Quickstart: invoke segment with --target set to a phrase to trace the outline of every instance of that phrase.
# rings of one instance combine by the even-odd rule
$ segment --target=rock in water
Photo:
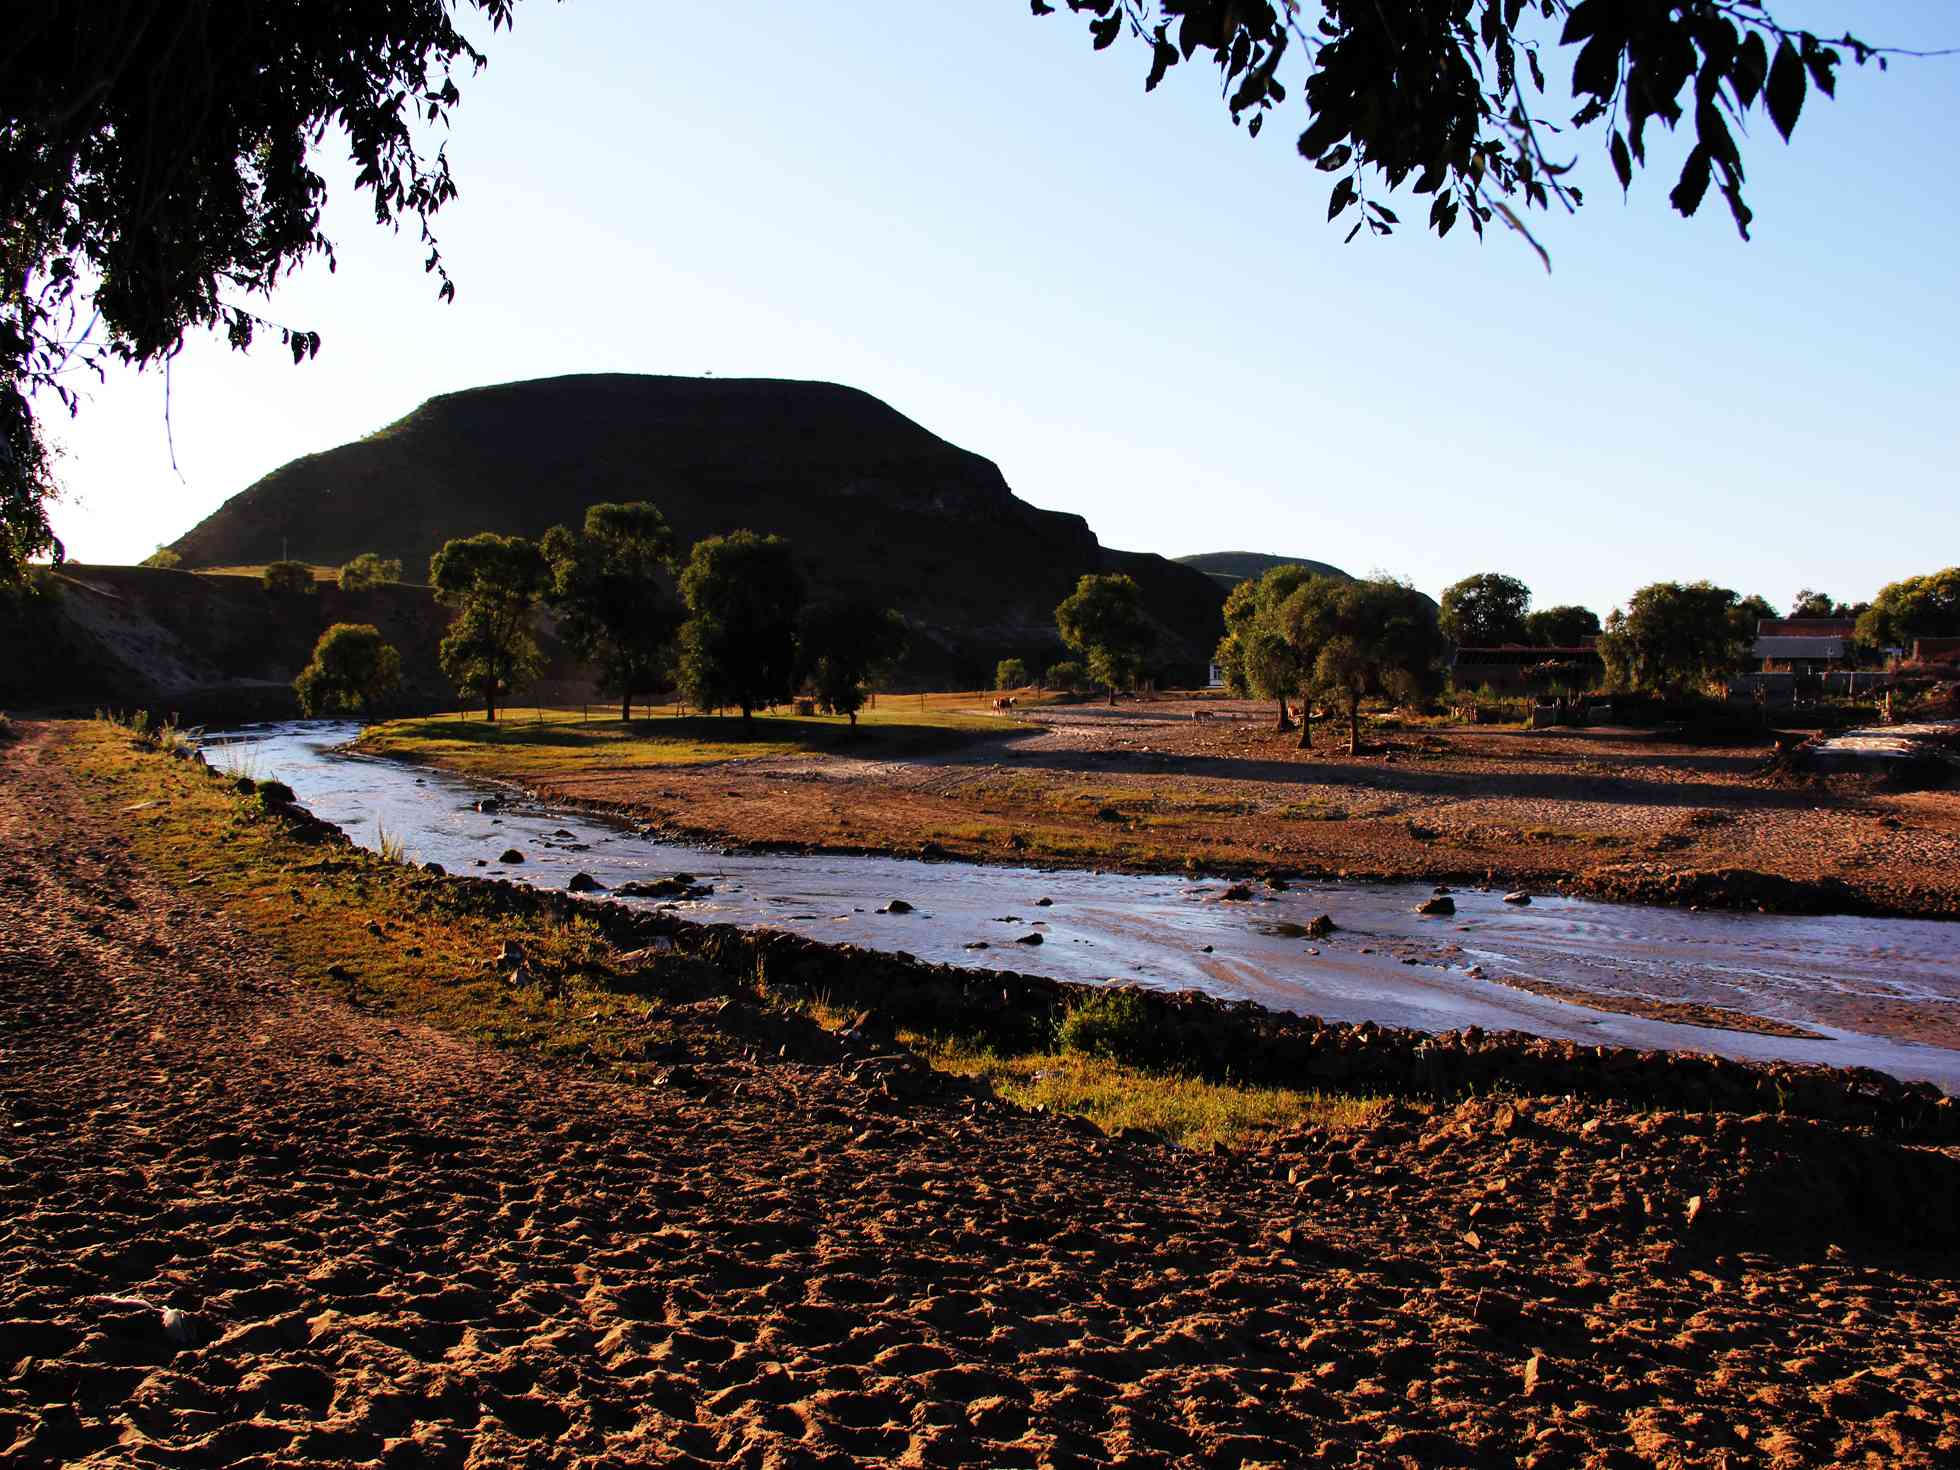
[[[604,887],[591,874],[582,871],[573,875],[567,885],[569,892],[580,893],[601,891]]]
[[[1533,901],[1529,893],[1522,891],[1515,891],[1504,895],[1503,902],[1519,906],[1528,905]]]
[[[881,914],[906,914],[914,911],[914,906],[903,899],[895,898],[889,900],[885,906],[876,911]]]
[[[502,864],[523,864],[526,860],[525,855],[515,848],[505,849],[498,860]]]
[[[1415,907],[1415,912],[1420,915],[1433,916],[1451,916],[1456,911],[1453,899],[1447,896],[1430,897]]]

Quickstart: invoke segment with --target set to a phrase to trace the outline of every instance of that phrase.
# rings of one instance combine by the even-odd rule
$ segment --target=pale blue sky
[[[527,1],[459,108],[450,151],[463,194],[438,223],[460,296],[439,306],[412,236],[379,233],[344,187],[330,217],[341,269],[309,268],[284,286],[266,314],[326,335],[319,359],[295,369],[271,341],[246,358],[197,340],[171,371],[177,475],[165,448],[162,374],[116,375],[60,433],[70,494],[55,523],[78,559],[137,560],[281,462],[375,430],[437,392],[583,370],[821,378],[865,388],[945,438],[993,458],[1024,499],[1085,515],[1107,546],[1146,551],[1268,550],[1405,575],[1429,591],[1483,569],[1523,576],[1542,605],[1576,600],[1605,611],[1648,580],[1708,577],[1781,604],[1802,584],[1865,598],[1886,580],[1960,561],[1960,198],[1952,188],[1960,58],[1845,69],[1836,104],[1812,95],[1790,148],[1762,121],[1746,149],[1756,240],[1742,243],[1715,194],[1693,222],[1672,215],[1666,166],[1640,178],[1627,205],[1587,141],[1580,215],[1533,216],[1555,273],[1512,237],[1403,233],[1348,245],[1324,219],[1328,182],[1292,152],[1302,113],[1291,103],[1256,142],[1229,125],[1210,69],[1189,65],[1145,98],[1140,50],[1092,54],[1080,19],[1032,19],[1023,0],[893,6],[884,0],[672,6],[629,0]],[[1909,47],[1960,45],[1960,5],[1782,0],[1778,15]]]

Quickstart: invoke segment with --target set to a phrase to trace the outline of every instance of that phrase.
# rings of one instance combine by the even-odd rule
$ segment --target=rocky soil
[[[79,797],[46,729],[0,751],[0,1465],[996,1465],[1948,1465],[1960,1456],[1955,1154],[1830,1125],[1539,1098],[1395,1110],[1363,1130],[1301,1133],[1246,1156],[1195,1156],[993,1103],[919,1068],[798,1064],[745,1054],[701,1019],[699,1058],[660,1087],[625,1087],[527,1065],[300,987],[246,937],[146,871]]]

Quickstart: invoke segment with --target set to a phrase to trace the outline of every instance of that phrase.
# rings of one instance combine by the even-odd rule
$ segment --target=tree
[[[1031,681],[1030,672],[1026,663],[1021,658],[1011,657],[1002,660],[997,664],[994,687],[998,690],[1010,690],[1026,687]]]
[[[1613,610],[1597,644],[1610,680],[1620,687],[1667,692],[1689,691],[1736,667],[1754,635],[1753,623],[1746,635],[1737,616],[1742,603],[1735,592],[1704,581],[1688,584],[1667,581],[1638,588],[1624,609]]]
[[[1500,573],[1486,573],[1470,576],[1446,588],[1440,600],[1440,626],[1443,634],[1458,646],[1485,647],[1519,643],[1526,641],[1526,616],[1531,603],[1529,588],[1519,579]]]
[[[144,559],[140,565],[153,569],[178,569],[181,565],[181,557],[179,553],[165,545],[160,544],[152,554]]]
[[[1530,612],[1524,620],[1525,641],[1535,646],[1550,647],[1577,647],[1601,633],[1600,618],[1590,608],[1574,605],[1560,605]]]
[[[679,585],[688,616],[680,632],[681,683],[696,707],[738,706],[746,728],[756,707],[791,697],[797,672],[796,630],[805,591],[788,540],[741,530],[695,544]]]
[[[1043,687],[1050,690],[1065,692],[1077,692],[1087,685],[1087,673],[1079,662],[1072,660],[1063,660],[1051,664],[1043,675]]]
[[[1057,627],[1066,645],[1084,657],[1091,675],[1109,690],[1109,701],[1113,706],[1119,688],[1130,686],[1140,674],[1144,656],[1153,640],[1151,630],[1142,608],[1140,590],[1133,578],[1119,574],[1083,574],[1074,592],[1056,608]]]
[[[366,590],[386,583],[399,583],[402,577],[403,563],[399,558],[384,558],[373,552],[367,552],[356,556],[341,567],[338,576],[338,587],[344,591]]]
[[[816,604],[806,609],[801,617],[798,641],[805,676],[826,712],[847,714],[854,730],[870,684],[903,657],[909,637],[905,622],[895,611],[858,599]]]
[[[336,623],[325,631],[317,642],[310,661],[293,683],[302,712],[310,718],[332,713],[371,714],[400,684],[401,660],[397,650],[383,640],[377,628],[364,624]]]
[[[1882,587],[1869,609],[1859,615],[1856,631],[1859,641],[1877,647],[1904,647],[1919,638],[1960,636],[1960,567],[1950,567],[1938,572],[1909,577]]]
[[[1738,137],[1758,107],[1787,142],[1812,87],[1831,97],[1843,54],[1886,67],[1886,52],[1847,34],[1831,41],[1778,23],[1763,0],[1376,0],[1154,0],[1065,0],[1070,10],[1094,12],[1089,28],[1099,50],[1127,34],[1151,53],[1146,90],[1154,89],[1170,68],[1202,51],[1217,62],[1233,123],[1246,118],[1252,135],[1288,94],[1281,65],[1296,42],[1306,57],[1299,153],[1335,178],[1327,218],[1355,217],[1350,233],[1389,234],[1400,222],[1393,210],[1367,197],[1371,184],[1432,195],[1427,226],[1445,236],[1464,213],[1479,236],[1494,219],[1521,233],[1550,265],[1522,220],[1527,208],[1579,208],[1582,193],[1563,181],[1572,160],[1557,156],[1566,122],[1581,130],[1603,123],[1598,135],[1624,192],[1646,160],[1646,128],[1656,119],[1671,131],[1687,120],[1695,137],[1669,201],[1684,216],[1695,214],[1713,183],[1745,240],[1753,217],[1743,198],[1744,169]],[[1545,75],[1564,71],[1541,53],[1571,47],[1570,102],[1560,104]],[[1054,13],[1050,0],[1031,0],[1035,15]]]
[[[315,591],[315,580],[311,567],[304,563],[291,560],[281,560],[266,564],[261,573],[262,584],[267,592],[284,596],[308,595]]]
[[[0,580],[16,579],[29,556],[63,553],[47,524],[46,503],[56,485],[34,400],[40,392],[74,413],[76,379],[113,361],[141,365],[168,359],[192,329],[216,328],[241,350],[268,325],[248,305],[311,255],[333,256],[320,225],[327,186],[309,161],[330,124],[345,133],[359,190],[370,195],[378,223],[415,222],[442,298],[454,296],[429,222],[456,193],[445,154],[425,140],[459,102],[456,74],[482,66],[485,58],[454,24],[455,11],[476,12],[495,30],[509,24],[513,0],[364,0],[357,4],[218,4],[211,0],[13,0],[0,53],[0,389]],[[321,339],[310,330],[272,327],[297,362],[316,354]]]
[[[1269,568],[1260,578],[1240,581],[1227,597],[1223,615],[1227,630],[1214,655],[1229,691],[1242,697],[1270,698],[1277,701],[1277,730],[1284,731],[1291,727],[1285,700],[1301,688],[1301,665],[1280,624],[1278,613],[1292,593],[1314,574],[1296,563]]]
[[[1408,701],[1432,689],[1448,647],[1431,604],[1408,583],[1386,578],[1350,581],[1321,576],[1303,583],[1281,608],[1281,623],[1302,664],[1308,694],[1345,703],[1348,717],[1350,755],[1360,750],[1359,711],[1363,699],[1384,694]]]
[[[561,615],[558,632],[575,656],[596,668],[602,691],[620,695],[622,722],[629,721],[636,691],[656,692],[667,686],[673,640],[680,624],[680,608],[666,581],[673,568],[674,537],[665,517],[653,504],[643,502],[595,504],[587,509],[581,531],[558,525],[546,533],[541,546],[552,575],[544,600]]]
[[[1765,598],[1757,593],[1737,600],[1731,615],[1737,639],[1745,648],[1752,646],[1758,635],[1760,623],[1765,620],[1775,620],[1778,615],[1775,609]]]
[[[429,579],[438,601],[457,610],[455,618],[437,653],[442,670],[464,696],[474,694],[484,702],[487,720],[495,721],[500,697],[515,690],[542,671],[543,659],[531,629],[531,617],[549,581],[549,570],[537,544],[526,539],[486,532],[449,541],[430,560]]]

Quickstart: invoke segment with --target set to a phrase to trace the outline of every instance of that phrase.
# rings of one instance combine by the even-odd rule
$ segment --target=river
[[[371,849],[385,832],[404,842],[408,856],[465,875],[505,877],[559,891],[580,871],[608,887],[685,873],[713,892],[674,906],[688,918],[776,929],[977,968],[1005,968],[1071,980],[1196,989],[1319,1017],[1439,1030],[1471,1025],[1602,1043],[1871,1067],[1960,1093],[1960,1052],[1883,1034],[1885,1014],[1960,1006],[1960,924],[1915,920],[1694,912],[1535,895],[1528,906],[1505,904],[1501,891],[1454,890],[1455,916],[1429,919],[1412,912],[1430,885],[1300,883],[1278,893],[1254,883],[1251,901],[1225,901],[1229,880],[1039,869],[882,857],[731,852],[655,841],[614,823],[529,800],[511,789],[339,749],[359,732],[350,722],[293,722],[211,734],[205,752],[215,766],[288,783],[302,804]],[[1720,1006],[1820,1033],[1810,1040],[1656,1020],[1554,999],[1498,982],[1507,975],[1591,993]],[[1297,929],[1324,912],[1340,926],[1329,938],[1304,939]],[[879,913],[892,898],[912,905],[910,913]],[[498,858],[514,847],[526,860],[505,866]]]

